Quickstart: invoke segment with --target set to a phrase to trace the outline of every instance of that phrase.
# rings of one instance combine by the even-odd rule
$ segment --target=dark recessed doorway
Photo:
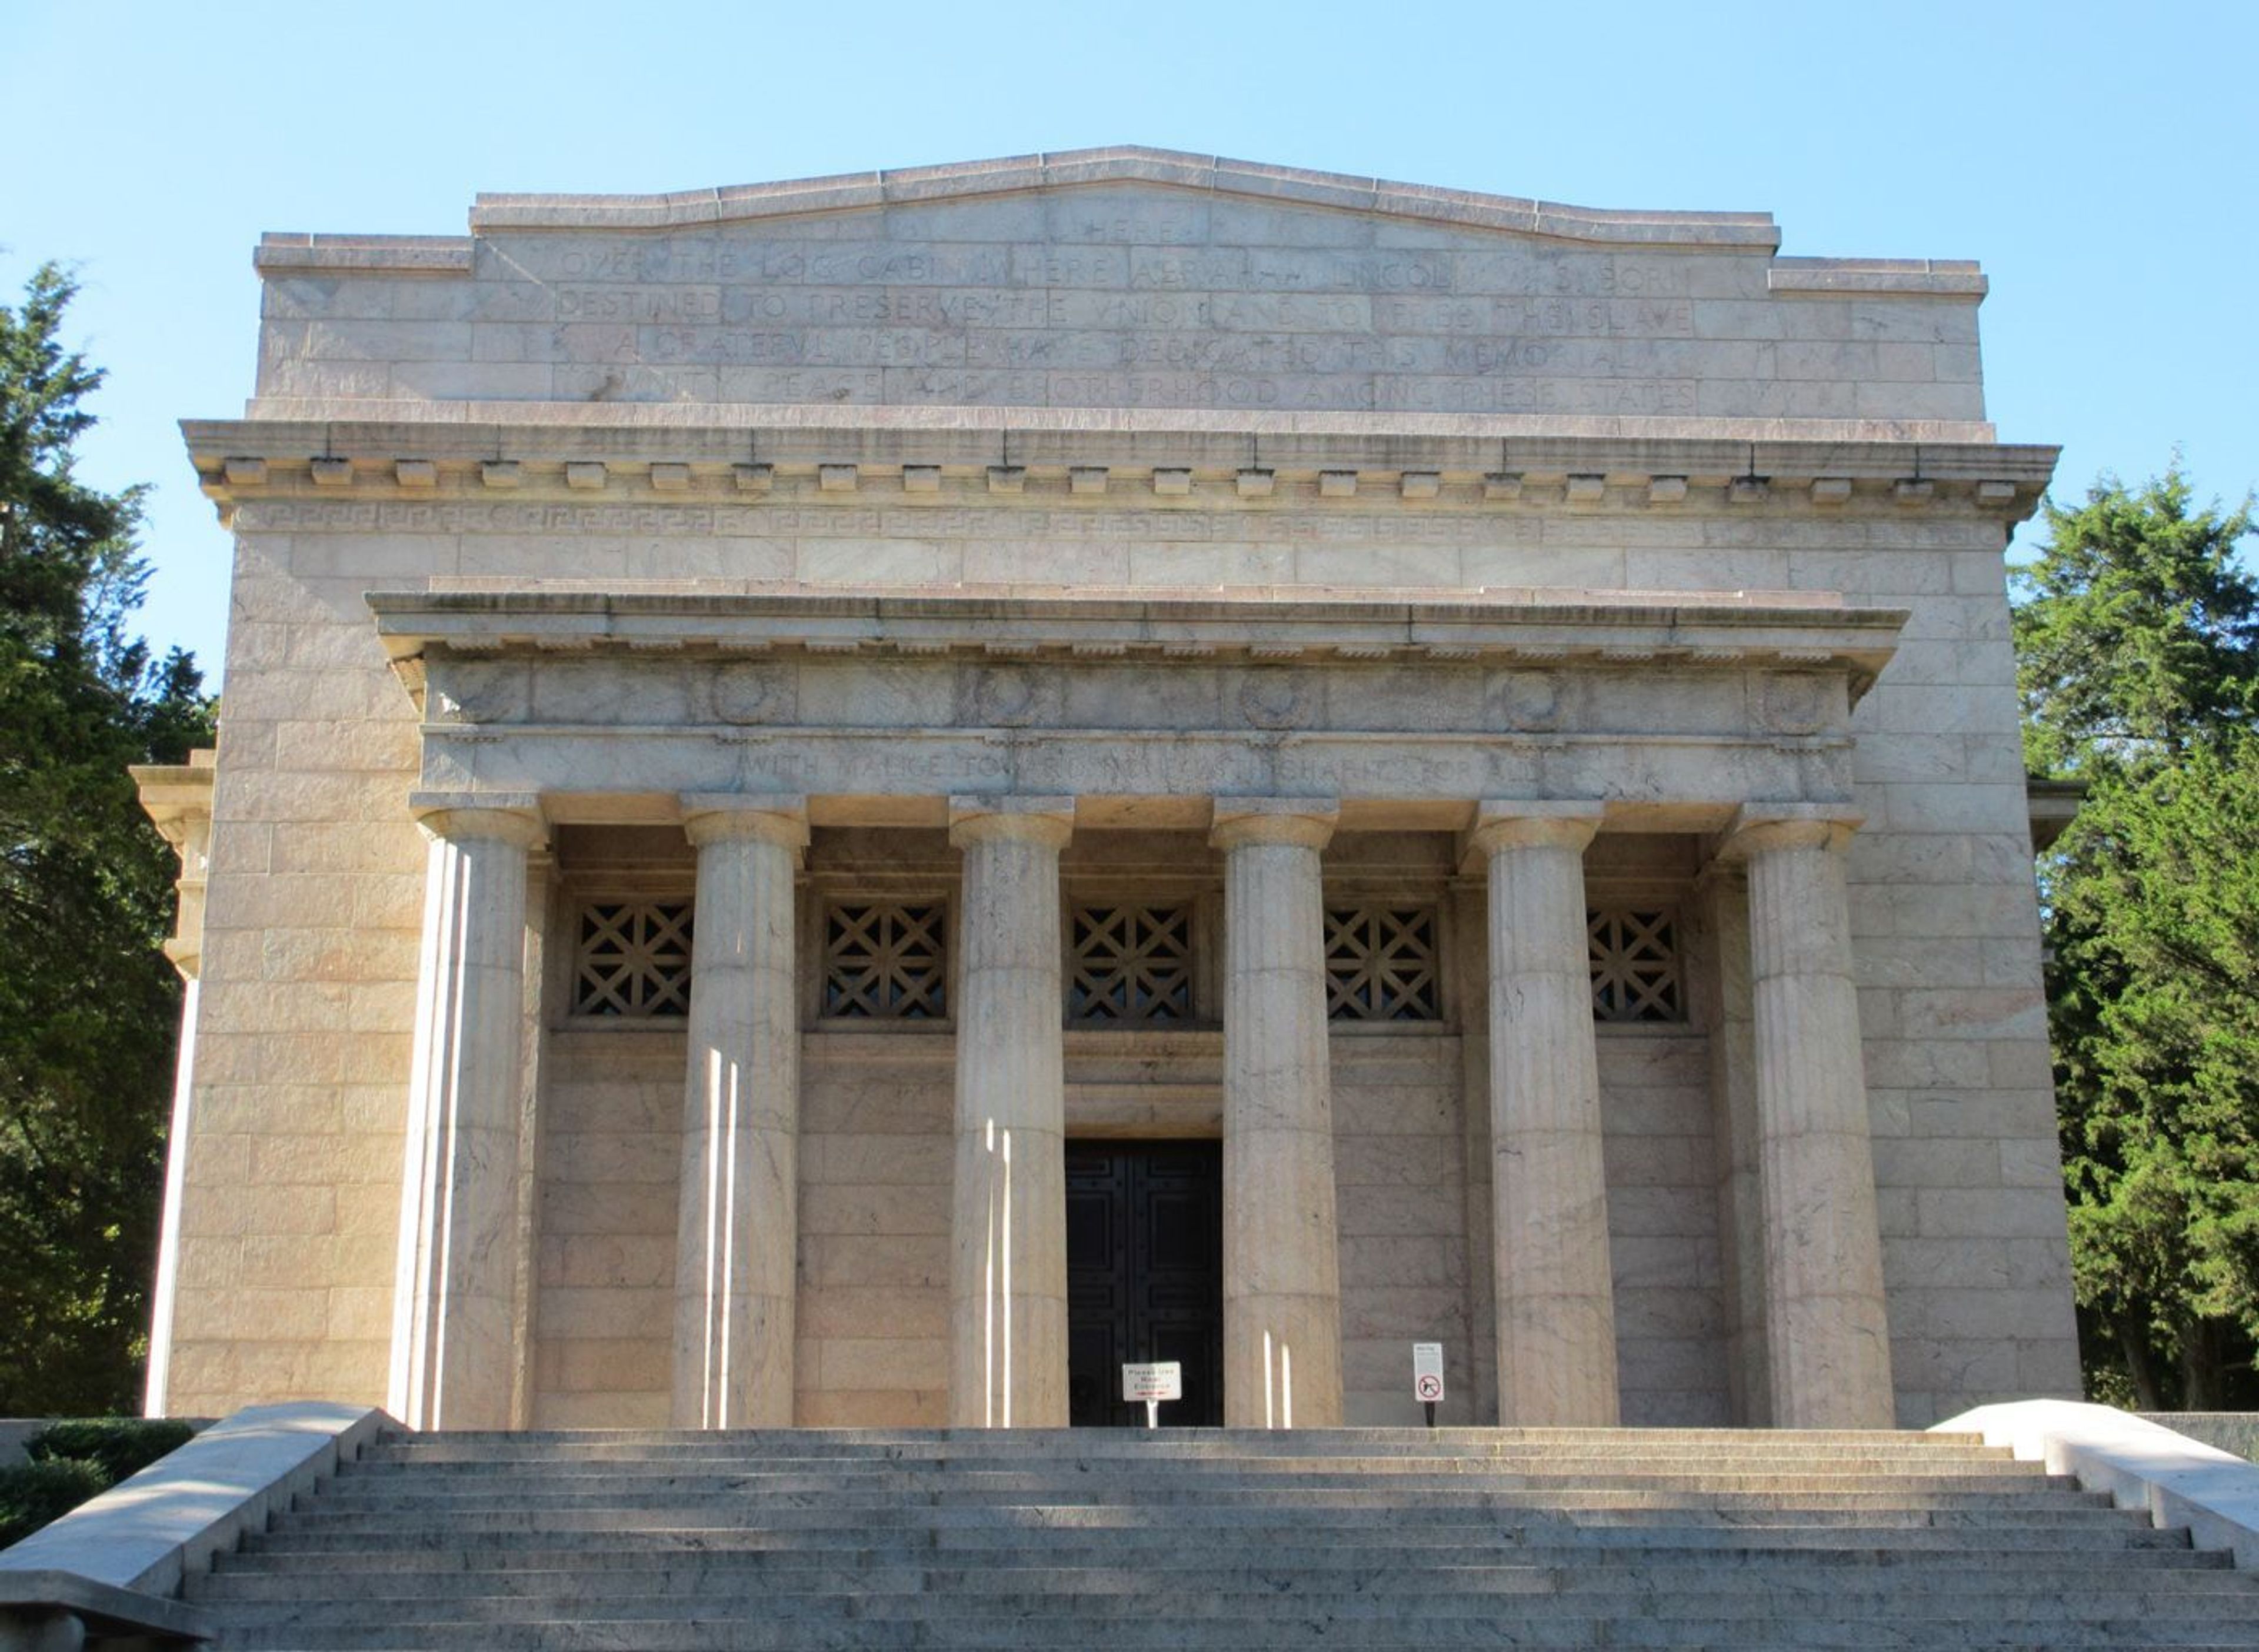
[[[1144,1426],[1144,1406],[1120,1400],[1122,1363],[1174,1360],[1182,1365],[1183,1399],[1160,1406],[1162,1426],[1220,1426],[1222,1419],[1222,1164],[1220,1143],[1069,1142],[1065,1152],[1071,1424],[1077,1426]]]

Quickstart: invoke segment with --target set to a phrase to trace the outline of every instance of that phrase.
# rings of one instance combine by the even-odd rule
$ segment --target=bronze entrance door
[[[1221,1143],[1214,1142],[1166,1143],[1070,1141],[1065,1150],[1070,1423],[1075,1426],[1144,1426],[1144,1406],[1121,1401],[1121,1365],[1126,1362],[1176,1360],[1182,1365],[1183,1399],[1160,1407],[1163,1427],[1222,1425]]]

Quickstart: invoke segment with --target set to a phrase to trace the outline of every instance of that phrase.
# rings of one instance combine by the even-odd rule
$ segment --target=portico
[[[1327,851],[1341,830],[1444,836],[1483,887],[1495,1348],[1500,1418],[1529,1426],[1612,1424],[1620,1413],[1584,854],[1600,830],[1675,829],[1710,865],[1746,869],[1753,986],[1765,1324],[1794,1332],[1770,1357],[1775,1422],[1798,1426],[1885,1426],[1891,1387],[1857,1021],[1849,1006],[1841,855],[1860,818],[1834,784],[1855,699],[1887,660],[1901,615],[1761,599],[1578,611],[1580,650],[1531,643],[1567,620],[1552,604],[1123,600],[1112,605],[923,596],[862,608],[790,597],[616,601],[440,591],[369,597],[403,680],[424,700],[423,821],[435,856],[421,995],[434,1050],[411,1105],[428,1143],[402,1256],[404,1301],[428,1303],[405,1341],[474,1349],[452,1372],[410,1361],[394,1402],[423,1421],[499,1427],[510,1421],[509,1355],[491,1340],[524,1262],[498,1232],[524,1150],[505,1129],[460,1122],[516,1119],[520,986],[505,964],[524,919],[524,852],[552,827],[678,822],[695,862],[671,1383],[678,1426],[776,1426],[795,1419],[800,1023],[795,878],[813,828],[942,826],[959,864],[952,991],[956,1143],[950,1219],[948,1413],[954,1426],[1061,1426],[1067,1375],[1061,851],[1073,840],[1199,826],[1220,860],[1225,1420],[1236,1427],[1327,1426],[1344,1420],[1323,888]],[[1144,696],[1184,693],[1201,673],[1220,717],[1129,758],[1084,716],[1138,717]],[[1480,727],[1518,694],[1527,708],[1577,699],[1588,721],[1501,738]],[[1593,712],[1619,698],[1652,703],[1659,672],[1681,714],[1620,730]],[[638,709],[659,692],[734,714],[653,730]],[[1583,795],[1450,795],[1505,772]],[[1284,795],[1224,791],[1261,772],[1323,789]],[[573,774],[635,773],[634,794],[568,789]],[[1656,794],[1660,764],[1685,775],[1685,795]],[[1785,755],[1806,795],[1775,798]],[[757,701],[742,685],[748,654],[768,676]],[[419,1283],[443,1254],[457,1276]]]

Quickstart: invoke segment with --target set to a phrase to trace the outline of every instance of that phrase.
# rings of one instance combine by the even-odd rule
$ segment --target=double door
[[[1163,1426],[1220,1426],[1222,1420],[1222,1167],[1220,1143],[1070,1142],[1065,1150],[1070,1424],[1076,1426],[1144,1426],[1144,1406],[1121,1401],[1121,1367],[1124,1363],[1174,1360],[1182,1367],[1183,1399],[1160,1407]]]

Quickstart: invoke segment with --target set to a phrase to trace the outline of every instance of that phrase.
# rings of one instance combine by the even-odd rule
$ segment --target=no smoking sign
[[[1437,1342],[1417,1342],[1412,1346],[1415,1399],[1424,1404],[1433,1404],[1443,1399],[1445,1390],[1443,1344]]]

